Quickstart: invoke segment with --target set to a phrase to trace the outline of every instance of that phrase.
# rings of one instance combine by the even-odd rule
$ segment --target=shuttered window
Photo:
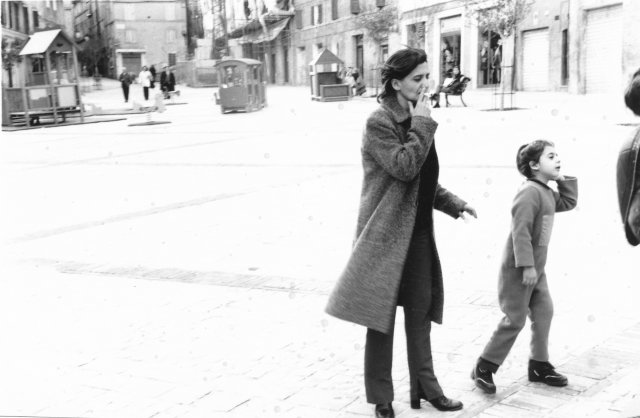
[[[338,0],[332,0],[331,5],[332,20],[336,20],[338,17]]]
[[[359,14],[361,10],[360,9],[360,5],[359,0],[351,0],[350,7],[351,5],[351,13],[354,14]]]
[[[296,29],[302,29],[304,25],[303,24],[303,19],[302,10],[296,10],[295,13]]]

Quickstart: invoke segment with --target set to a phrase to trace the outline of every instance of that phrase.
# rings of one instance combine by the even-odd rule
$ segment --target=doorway
[[[478,58],[478,73],[477,77],[478,83],[478,87],[494,85],[499,84],[501,75],[502,43],[500,35],[495,32],[487,30],[479,33]]]
[[[364,75],[364,58],[363,39],[363,35],[355,35],[354,38],[356,50],[356,66],[362,78]]]

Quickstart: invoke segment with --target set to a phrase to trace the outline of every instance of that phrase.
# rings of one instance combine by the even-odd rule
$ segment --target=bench
[[[468,77],[464,76],[459,84],[453,92],[449,92],[441,91],[441,93],[445,94],[445,99],[446,107],[449,107],[450,105],[448,98],[448,96],[459,96],[462,103],[466,108],[467,106],[462,96],[468,84],[472,80]],[[437,100],[434,93],[434,95],[431,95],[431,104],[433,105]]]
[[[50,108],[45,110],[34,110],[28,112],[29,121],[25,123],[25,117],[26,115],[24,111],[20,112],[11,112],[10,117],[12,124],[19,124],[23,123],[29,126],[36,126],[41,124],[40,118],[54,118],[54,111]],[[62,118],[62,123],[66,123],[66,116],[72,114],[80,113],[81,111],[79,107],[71,107],[67,108],[57,108],[55,114],[57,116]]]
[[[463,94],[468,84],[471,80],[470,78],[466,76],[462,78],[461,82],[454,92],[449,93],[445,93],[445,98],[446,106],[449,107],[450,105],[448,98],[449,95],[454,96],[459,96],[460,100],[464,107],[468,107],[467,106],[463,99]]]

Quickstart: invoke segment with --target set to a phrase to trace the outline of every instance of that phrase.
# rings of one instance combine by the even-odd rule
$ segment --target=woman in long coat
[[[442,323],[443,297],[442,274],[433,232],[433,208],[438,209],[456,218],[466,212],[476,217],[474,209],[438,184],[439,165],[434,140],[437,123],[431,118],[427,90],[428,67],[424,50],[410,48],[398,51],[389,58],[382,69],[383,92],[378,99],[381,105],[368,119],[363,137],[362,152],[364,175],[355,241],[350,259],[330,297],[326,310],[329,314],[367,327],[365,354],[365,383],[367,402],[375,404],[376,417],[395,417],[391,404],[394,395],[391,374],[393,338],[396,307],[401,304],[404,308],[410,378],[411,408],[420,408],[420,398],[425,399],[440,410],[460,410],[463,403],[445,397],[433,370],[430,342],[431,321]]]

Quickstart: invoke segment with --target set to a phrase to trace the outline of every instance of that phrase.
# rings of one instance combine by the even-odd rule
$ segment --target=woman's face
[[[426,62],[420,64],[409,74],[401,80],[394,80],[393,86],[397,93],[399,95],[408,101],[416,101],[422,91],[426,91],[428,80],[428,66]]]

